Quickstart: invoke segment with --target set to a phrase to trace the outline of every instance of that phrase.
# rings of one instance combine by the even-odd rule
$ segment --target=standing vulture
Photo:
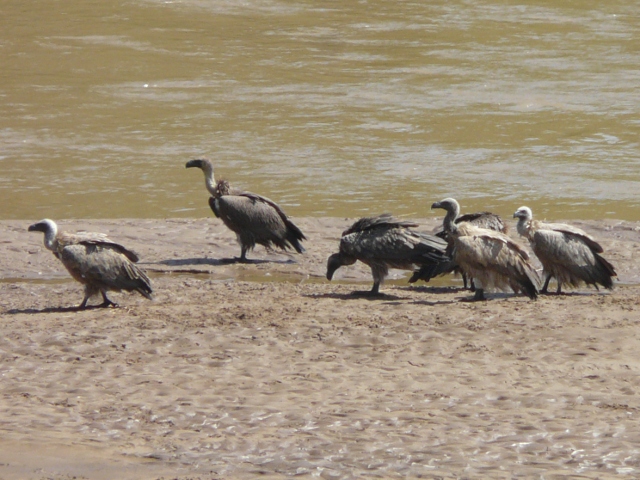
[[[532,209],[522,206],[514,214],[514,218],[518,218],[517,230],[520,235],[528,239],[534,252],[539,259],[543,266],[546,277],[541,293],[547,293],[550,277],[555,277],[557,284],[557,294],[561,293],[562,284],[567,284],[574,287],[579,286],[581,282],[594,285],[597,289],[599,284],[608,289],[613,289],[613,279],[616,275],[614,267],[599,254],[603,252],[601,245],[596,242],[594,238],[578,228],[565,224],[551,224],[533,220]]]
[[[455,223],[459,213],[459,203],[454,199],[448,198],[433,204],[431,208],[440,208],[447,211],[445,218],[445,230],[451,232],[454,244],[453,253],[453,259],[463,272],[475,280],[476,286],[474,300],[484,300],[484,290],[491,287],[502,290],[509,287],[516,292],[522,292],[532,299],[537,299],[537,274],[529,261],[529,257],[525,250],[503,233],[488,229],[478,227],[466,222]]]
[[[150,280],[144,272],[135,264],[138,260],[138,256],[133,252],[107,238],[105,234],[85,232],[74,234],[59,232],[56,223],[48,218],[28,227],[28,231],[38,231],[44,233],[44,245],[62,262],[73,278],[85,286],[85,296],[78,308],[85,309],[88,299],[98,293],[102,294],[103,302],[99,307],[118,306],[107,297],[106,291],[136,291],[148,299],[152,299],[152,289]]]
[[[344,265],[352,265],[358,260],[368,265],[371,269],[374,283],[370,292],[354,292],[374,296],[379,294],[379,287],[387,275],[389,268],[394,268],[410,270],[423,265],[432,264],[448,261],[445,251],[448,244],[443,240],[434,236],[418,233],[409,228],[419,226],[415,223],[398,221],[388,214],[384,214],[374,217],[366,217],[358,220],[349,228],[343,232],[340,243],[339,252],[330,256],[327,263],[326,279],[331,280],[336,270]]]
[[[220,218],[229,229],[235,232],[241,247],[240,262],[247,262],[246,253],[258,244],[269,248],[274,245],[284,250],[291,248],[302,254],[305,250],[300,242],[306,238],[299,228],[291,221],[277,204],[268,198],[259,195],[230,188],[229,184],[226,180],[215,181],[213,167],[210,161],[206,159],[195,159],[186,163],[186,168],[200,168],[204,172],[206,188],[210,193],[209,204],[216,217]]]
[[[454,223],[457,224],[465,222],[477,227],[488,229],[506,234],[508,231],[508,227],[499,215],[488,212],[477,212],[479,213],[464,214],[454,219]],[[454,263],[452,255],[454,242],[453,237],[447,228],[448,220],[443,218],[443,229],[434,234],[436,236],[442,238],[448,242],[447,254],[451,257],[451,261],[447,264],[440,265],[437,270],[439,274],[452,273],[450,272],[461,273],[465,290],[469,285],[471,290],[475,292],[475,287],[472,279],[468,282],[467,275]],[[434,268],[427,267],[416,271],[409,281],[413,283],[419,280],[429,281],[434,275]]]

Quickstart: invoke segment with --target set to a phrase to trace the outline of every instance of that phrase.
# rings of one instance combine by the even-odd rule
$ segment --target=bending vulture
[[[370,292],[355,292],[374,296],[379,294],[380,285],[388,274],[389,268],[394,268],[410,270],[423,265],[431,265],[449,261],[446,253],[447,243],[443,240],[434,236],[423,234],[413,231],[410,227],[418,227],[416,223],[397,221],[389,213],[373,217],[365,217],[357,221],[348,229],[343,232],[340,243],[339,252],[330,256],[327,263],[326,279],[331,280],[336,270],[344,265],[352,265],[358,260],[368,265],[371,269],[374,283]]]
[[[302,254],[305,250],[300,242],[306,238],[299,228],[291,221],[276,203],[263,196],[230,188],[229,184],[226,180],[215,181],[213,167],[210,161],[206,159],[197,159],[186,162],[186,168],[200,168],[204,172],[206,187],[210,193],[209,204],[215,216],[221,219],[227,227],[235,233],[241,246],[241,252],[240,261],[247,262],[246,253],[258,244],[269,248],[273,245],[284,250],[291,248]]]
[[[85,286],[85,295],[79,309],[85,309],[88,299],[98,293],[102,294],[103,302],[99,307],[118,306],[107,297],[106,291],[136,291],[148,299],[152,299],[152,289],[150,280],[144,272],[135,264],[138,260],[138,256],[133,252],[109,239],[103,234],[97,233],[81,232],[74,234],[59,232],[55,221],[45,219],[28,227],[28,231],[38,231],[44,233],[44,245],[49,250],[62,262],[73,278]]]
[[[488,288],[503,290],[509,287],[516,293],[522,292],[532,299],[537,299],[537,274],[529,261],[529,257],[525,250],[503,233],[475,226],[467,222],[456,223],[455,221],[459,214],[459,203],[454,199],[448,198],[433,204],[431,208],[441,208],[447,211],[445,218],[445,230],[450,231],[454,241],[453,254],[453,260],[467,275],[475,280],[476,286],[474,300],[484,300],[484,290]]]
[[[514,218],[518,218],[517,230],[520,235],[528,239],[534,252],[539,259],[543,266],[546,277],[541,293],[547,293],[549,282],[553,276],[557,282],[557,293],[560,294],[563,285],[578,286],[582,283],[594,285],[597,290],[599,284],[608,289],[613,289],[613,279],[616,275],[613,265],[602,257],[603,248],[594,238],[578,228],[565,224],[551,224],[533,220],[532,210],[527,207],[520,207],[514,214]]]

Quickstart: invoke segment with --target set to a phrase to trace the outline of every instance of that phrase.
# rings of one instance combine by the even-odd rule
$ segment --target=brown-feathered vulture
[[[199,168],[204,172],[206,187],[210,194],[209,204],[215,216],[221,219],[227,227],[235,233],[241,248],[240,261],[246,261],[246,253],[258,244],[269,248],[274,245],[284,250],[291,248],[302,254],[305,250],[300,242],[306,238],[299,228],[291,221],[277,204],[268,198],[252,193],[230,188],[229,184],[226,180],[215,181],[213,167],[209,159],[195,159],[186,163],[186,168]]]
[[[522,292],[532,299],[537,299],[537,274],[529,261],[529,257],[526,251],[509,237],[503,233],[488,229],[478,227],[466,222],[456,223],[460,208],[456,199],[449,198],[433,203],[432,208],[440,208],[447,211],[445,218],[445,229],[451,233],[454,242],[453,259],[458,266],[470,277],[474,279],[476,286],[474,300],[484,300],[484,290],[491,288],[502,290],[510,287],[514,292]]]
[[[371,269],[374,282],[370,292],[354,292],[373,296],[378,295],[380,285],[388,274],[388,269],[393,268],[411,270],[426,264],[435,264],[449,260],[446,254],[447,242],[437,237],[413,231],[411,227],[418,227],[416,223],[399,221],[388,214],[384,214],[374,217],[366,217],[358,220],[349,228],[343,232],[340,242],[339,252],[330,256],[327,263],[326,279],[331,280],[336,270],[344,265],[352,265],[358,260],[368,265]]]
[[[112,241],[105,235],[99,233],[81,232],[74,234],[59,232],[56,223],[48,218],[28,227],[28,231],[38,231],[44,233],[44,245],[49,250],[61,261],[73,278],[85,286],[85,295],[78,309],[84,309],[90,297],[98,293],[102,294],[103,302],[99,307],[118,306],[107,297],[106,291],[136,291],[148,299],[152,298],[152,289],[150,280],[145,273],[135,264],[138,260],[138,256],[123,246]]]
[[[508,227],[499,215],[487,211],[461,215],[453,220],[455,224],[465,222],[480,228],[484,228],[504,233],[508,233]],[[435,236],[442,238],[448,242],[448,247],[447,252],[451,258],[451,262],[439,266],[438,271],[440,274],[451,273],[461,273],[465,290],[469,285],[471,290],[475,292],[475,287],[472,278],[469,283],[467,276],[455,263],[452,256],[454,239],[447,228],[449,219],[445,216],[442,230],[435,233]],[[415,272],[409,281],[411,283],[421,280],[428,281],[433,278],[434,270],[431,266],[427,266]]]
[[[613,289],[613,279],[616,275],[613,265],[601,256],[603,249],[595,239],[582,230],[567,224],[545,223],[534,220],[531,209],[523,205],[514,214],[514,218],[518,218],[517,230],[520,235],[528,239],[534,252],[542,264],[546,278],[541,293],[547,293],[549,282],[553,276],[557,282],[557,293],[560,294],[563,285],[578,287],[582,282],[593,285],[598,289],[598,284],[608,289]]]

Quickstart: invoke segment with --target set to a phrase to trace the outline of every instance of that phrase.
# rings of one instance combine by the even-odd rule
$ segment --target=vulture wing
[[[79,244],[100,246],[114,250],[122,254],[132,262],[137,263],[139,259],[138,255],[133,251],[109,239],[105,234],[92,232],[79,232],[75,234],[59,233],[57,237],[59,248],[63,248],[68,245]]]
[[[59,248],[59,258],[73,277],[82,283],[118,291],[123,290],[131,291],[135,290],[150,299],[152,291],[149,279],[143,271],[135,265],[123,251],[120,245],[109,242],[96,242],[88,241],[68,244]]]
[[[342,237],[340,247],[341,251],[366,263],[372,261],[387,263],[390,267],[406,269],[416,265],[444,261],[446,260],[445,252],[447,244],[440,239],[415,232],[408,229],[391,227],[378,227],[350,233]]]
[[[562,233],[578,239],[586,245],[596,253],[603,253],[603,248],[594,238],[579,228],[566,224],[544,223],[540,222],[537,227],[537,231],[544,230],[550,230]]]
[[[411,228],[419,226],[415,223],[396,220],[391,214],[386,213],[373,217],[365,217],[358,220],[350,227],[343,232],[342,235],[343,236],[356,232],[361,232],[378,228]]]

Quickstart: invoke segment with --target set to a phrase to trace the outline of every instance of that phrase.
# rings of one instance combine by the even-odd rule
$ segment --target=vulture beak
[[[33,224],[28,227],[28,231],[31,232],[36,231],[46,233],[47,228],[46,224],[42,222],[38,222],[38,223]]]

